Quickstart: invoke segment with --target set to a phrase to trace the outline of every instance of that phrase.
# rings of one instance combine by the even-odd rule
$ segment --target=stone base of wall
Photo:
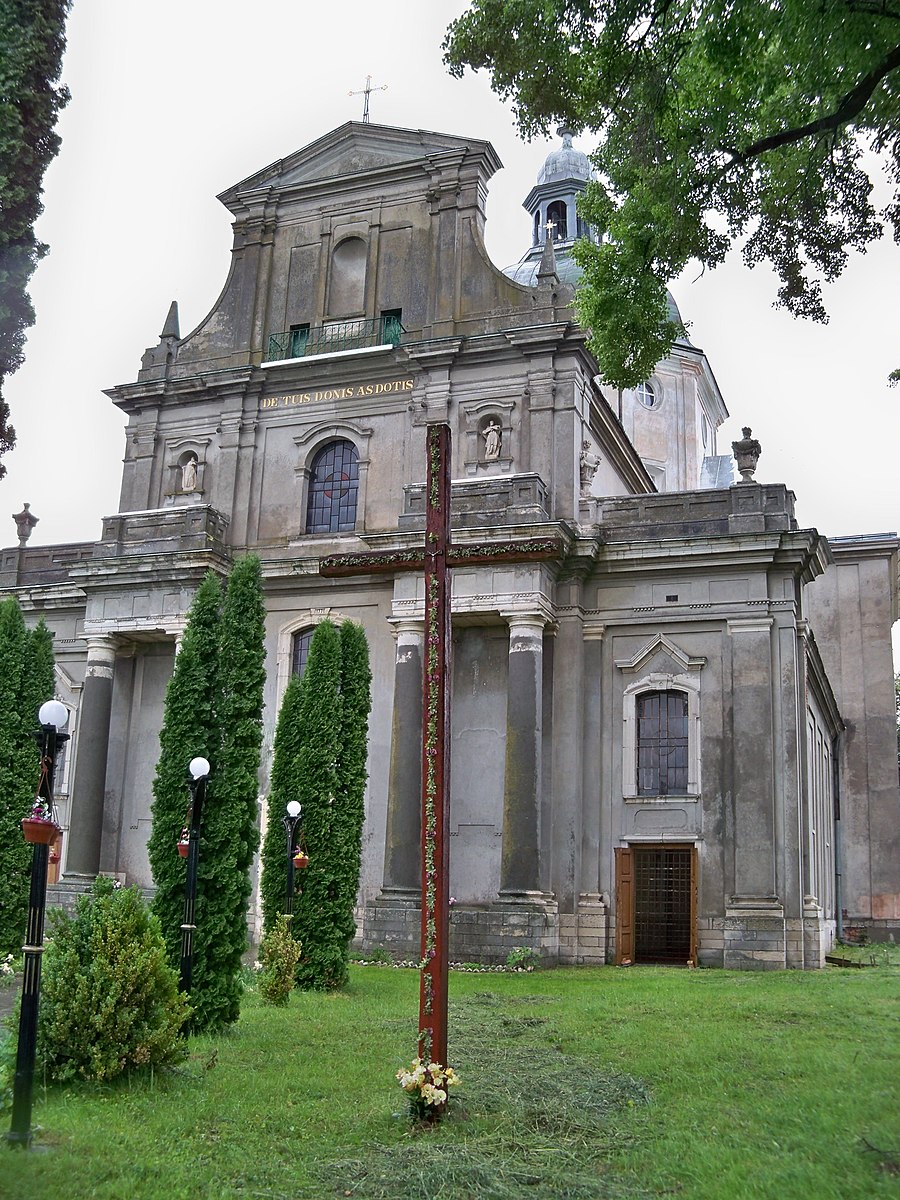
[[[845,912],[842,931],[844,943],[853,944],[866,944],[870,942],[900,942],[900,920],[893,918],[884,919],[856,917],[848,916]]]
[[[603,965],[608,961],[609,933],[609,910],[598,893],[584,893],[579,898],[577,910],[574,914],[559,914],[559,963],[569,965]]]
[[[47,909],[54,908],[60,908],[70,914],[74,912],[77,897],[91,892],[94,879],[81,876],[75,877],[66,877],[52,884],[47,883],[46,902]],[[100,872],[100,876],[106,876],[115,879],[124,884],[125,877],[124,873],[108,872]],[[149,902],[156,890],[152,888],[139,889],[145,900]]]
[[[698,966],[723,968],[725,949],[725,918],[718,916],[698,918]]]
[[[787,921],[789,948],[793,945],[794,941],[797,936],[794,927],[802,924],[802,943],[803,957],[802,962],[793,962],[789,956],[788,966],[801,966],[807,969],[819,969],[825,967],[825,956],[834,946],[836,921],[825,919],[823,909],[808,897],[804,905],[802,922]]]
[[[575,916],[560,916],[556,900],[539,893],[520,895],[503,895],[490,905],[455,905],[450,912],[450,961],[503,965],[511,951],[523,947],[534,950],[546,966],[575,962],[603,962],[606,942],[604,915],[588,905]],[[385,889],[379,896],[364,906],[354,945],[365,952],[384,949],[396,960],[418,960],[420,952],[420,911],[418,894]],[[562,929],[564,921],[568,922],[564,943]],[[583,948],[577,938],[582,935],[587,940]]]
[[[761,970],[784,969],[787,965],[786,927],[783,907],[775,897],[732,897],[731,903],[726,905],[724,925],[724,943],[723,964],[725,968]],[[798,929],[791,955],[799,957],[799,940],[802,935]]]

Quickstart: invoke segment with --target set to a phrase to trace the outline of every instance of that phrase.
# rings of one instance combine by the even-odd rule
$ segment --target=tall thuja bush
[[[288,801],[302,802],[300,780],[297,764],[302,738],[301,711],[302,679],[294,674],[289,682],[279,712],[274,741],[270,791],[268,798],[267,822],[261,858],[261,880],[260,887],[264,928],[266,934],[274,931],[278,918],[284,911],[287,883],[287,845],[283,819]],[[304,869],[295,873],[295,887],[303,887]]]
[[[341,722],[341,645],[338,630],[330,621],[322,621],[315,630],[301,684],[299,706],[299,735],[295,760],[309,865],[304,869],[300,892],[295,903],[292,935],[301,943],[302,953],[296,976],[298,987],[326,991],[341,986],[346,977],[346,944],[341,865],[337,864],[333,840],[335,807],[340,790],[339,766]]]
[[[345,978],[349,942],[355,933],[354,909],[359,887],[365,791],[367,779],[367,743],[368,721],[371,704],[371,674],[367,641],[362,626],[346,620],[340,628],[341,666],[340,754],[338,761],[338,788],[333,821],[333,843],[341,911]]]
[[[39,709],[46,700],[53,698],[55,689],[55,664],[53,648],[53,636],[41,617],[36,627],[27,630],[22,682],[22,711],[26,726],[25,734],[30,745],[34,747],[36,758],[40,758],[36,740],[30,737],[31,731],[37,729]],[[55,789],[59,787],[59,775],[58,770],[55,777]]]
[[[197,931],[195,935],[192,996],[192,1028],[197,1031],[214,1031],[235,1022],[239,1017],[241,957],[247,948],[247,910],[251,892],[250,872],[258,842],[258,777],[262,737],[265,615],[260,564],[257,556],[249,556],[236,562],[228,581],[218,639],[218,750],[211,771],[204,810],[198,879]]]
[[[30,812],[36,791],[39,772],[39,748],[31,733],[37,729],[37,713],[41,704],[53,696],[54,684],[52,638],[43,621],[32,631],[27,630],[17,601],[13,597],[0,602],[0,881],[0,955],[18,952],[22,944],[26,925],[32,849],[23,839],[20,821]]]
[[[186,862],[177,852],[178,837],[185,822],[189,797],[188,765],[195,756],[207,757],[215,772],[218,753],[218,729],[217,722],[218,630],[221,602],[221,588],[217,577],[211,571],[202,581],[192,605],[166,693],[160,752],[153,786],[152,827],[147,849],[156,890],[152,904],[153,913],[159,918],[170,964],[175,968],[180,962]],[[208,848],[201,838],[201,861]]]

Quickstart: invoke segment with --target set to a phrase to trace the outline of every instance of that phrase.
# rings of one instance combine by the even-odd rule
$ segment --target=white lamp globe
[[[294,818],[298,817],[301,811],[301,804],[295,800],[289,801],[286,806],[286,810],[289,817]]]
[[[38,720],[41,726],[54,726],[58,732],[63,729],[68,721],[69,713],[65,705],[56,700],[47,700],[40,708],[38,714]]]
[[[207,777],[210,771],[210,765],[207,759],[199,756],[194,758],[190,761],[188,769],[192,779],[197,780]]]

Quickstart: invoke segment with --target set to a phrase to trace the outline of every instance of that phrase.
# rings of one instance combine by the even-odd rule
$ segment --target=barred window
[[[357,449],[349,440],[340,440],[328,444],[319,451],[313,460],[310,479],[306,531],[312,533],[352,531],[355,527],[357,508],[359,475]]]
[[[688,696],[682,691],[654,691],[638,695],[636,703],[637,729],[637,794],[642,795],[685,795],[688,787]]]

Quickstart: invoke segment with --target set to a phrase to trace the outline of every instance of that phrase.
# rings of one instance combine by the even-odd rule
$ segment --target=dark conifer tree
[[[41,617],[36,627],[27,631],[22,686],[22,711],[26,726],[26,736],[37,727],[39,709],[45,701],[54,697],[55,681],[53,636]],[[59,783],[58,769],[55,778],[55,788]],[[33,745],[37,748],[37,743],[31,739]]]
[[[283,820],[289,801],[301,802],[301,790],[297,762],[302,735],[300,717],[302,679],[294,674],[289,682],[280,709],[275,733],[266,829],[261,859],[261,895],[264,930],[266,934],[274,929],[279,915],[284,912],[287,886],[287,843]],[[300,870],[295,876],[295,888],[302,886],[304,872]]]
[[[335,806],[340,791],[338,767],[341,725],[341,647],[338,629],[329,621],[321,622],[314,633],[300,691],[298,744],[295,758],[306,846],[310,861],[303,872],[294,909],[291,934],[301,943],[302,955],[296,974],[298,987],[314,990],[328,990],[342,986],[346,975],[342,909],[342,888],[339,868],[335,864],[333,848]]]
[[[186,864],[176,851],[180,832],[185,823],[189,798],[188,765],[195,756],[207,757],[214,773],[218,759],[219,741],[217,720],[218,632],[222,591],[217,577],[210,571],[200,585],[191,608],[166,695],[163,725],[160,736],[160,751],[153,788],[152,827],[147,849],[156,890],[151,907],[161,923],[170,964],[177,968],[180,962]],[[208,849],[201,836],[201,864]]]
[[[265,647],[265,622],[260,563],[257,556],[249,556],[235,563],[226,590],[218,641],[217,754],[208,785],[198,877],[197,931],[194,944],[193,1030],[215,1031],[235,1022],[239,1017],[241,958],[248,945],[247,912],[251,891],[250,871],[258,844],[258,776],[261,750]]]
[[[54,694],[52,638],[42,620],[34,631],[27,630],[17,601],[13,597],[0,601],[0,881],[0,955],[17,954],[21,947],[26,928],[32,849],[22,836],[21,820],[30,813],[36,792],[39,772],[39,748],[32,734],[38,727],[38,708]]]
[[[349,942],[355,932],[354,909],[359,888],[362,836],[365,812],[364,805],[367,776],[367,743],[368,721],[371,704],[371,674],[367,641],[362,626],[346,620],[340,627],[342,672],[341,677],[341,717],[338,802],[335,817],[335,850],[340,881],[340,901],[344,922],[343,927],[345,966]]]
[[[302,956],[296,973],[299,987],[328,991],[345,985],[347,979],[349,942],[355,932],[354,909],[359,883],[366,777],[367,727],[370,704],[370,675],[367,643],[361,626],[346,621],[339,631],[328,621],[316,628],[302,682],[289,685],[279,723],[271,792],[263,900],[268,929],[283,905],[286,876],[286,848],[281,820],[288,799],[298,799],[303,806],[302,823],[310,864],[298,875],[292,934],[301,944]]]

